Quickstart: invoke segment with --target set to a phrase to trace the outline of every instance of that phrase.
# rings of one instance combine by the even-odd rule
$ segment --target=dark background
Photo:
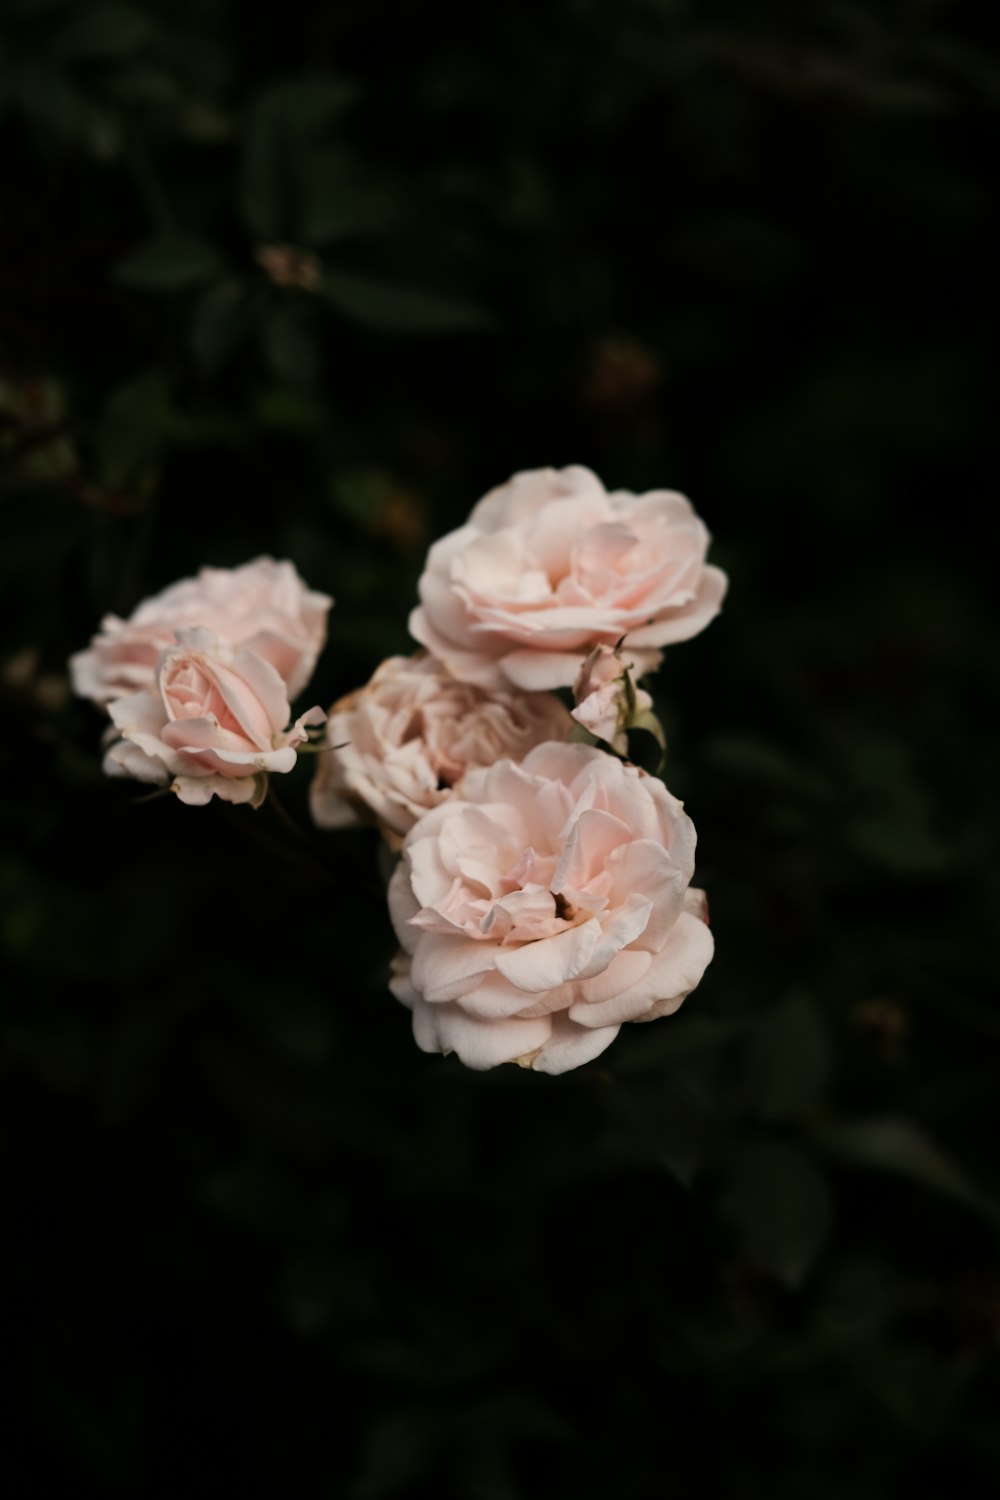
[[[2,923],[9,970],[0,1026],[5,1493],[15,1496],[183,1496],[246,1492],[471,1500],[709,1492],[782,1500],[996,1494],[1000,1452],[996,962],[996,562],[980,531],[994,505],[995,201],[1000,75],[990,8],[933,0],[804,3],[556,0],[451,10],[431,1],[247,7],[215,0],[6,0],[0,6],[0,611],[3,617]],[[152,801],[100,775],[100,715],[68,694],[66,662],[100,620],[203,565],[283,555],[338,601],[309,702],[329,703],[401,648],[426,546],[516,468],[586,462],[613,488],[679,487],[693,497],[733,583],[722,617],[700,638],[671,652],[655,687],[671,741],[666,777],[696,819],[718,957],[678,1018],[625,1032],[600,1062],[556,1080],[505,1067],[483,1076],[418,1052],[385,980],[392,947],[371,834],[321,835],[307,824],[307,763],[279,787],[299,836],[275,812]],[[276,286],[254,258],[262,245],[294,245],[319,257],[314,290]]]

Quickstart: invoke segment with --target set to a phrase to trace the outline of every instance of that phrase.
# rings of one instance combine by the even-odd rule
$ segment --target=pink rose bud
[[[652,700],[649,694],[636,686],[632,674],[634,665],[623,652],[621,644],[614,648],[604,645],[597,646],[584,661],[574,685],[575,706],[571,716],[596,738],[605,742],[620,756],[628,753],[628,730],[639,727],[649,730],[663,743],[662,731],[652,712]]]
[[[311,292],[318,291],[322,281],[322,269],[319,259],[313,252],[294,246],[281,244],[277,245],[263,245],[257,250],[255,259],[276,285]]]
[[[267,774],[289,772],[296,762],[296,747],[308,740],[307,726],[324,723],[325,714],[316,706],[287,727],[290,715],[286,686],[275,666],[254,652],[235,650],[206,629],[178,629],[176,643],[161,654],[150,688],[118,697],[110,706],[110,716],[121,737],[107,749],[104,772],[166,786],[184,802],[201,806],[214,795],[231,802],[259,804],[266,795]]]

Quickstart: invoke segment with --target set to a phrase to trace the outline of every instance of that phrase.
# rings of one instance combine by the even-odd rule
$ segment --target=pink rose
[[[318,707],[310,710],[286,730],[290,714],[286,685],[274,666],[252,651],[235,650],[206,629],[177,629],[177,642],[162,653],[150,688],[117,698],[110,706],[111,719],[122,737],[106,751],[105,772],[169,786],[184,802],[201,806],[214,795],[226,801],[259,803],[266,794],[266,774],[289,772],[296,762],[296,746],[307,740],[307,725],[323,723],[325,716]]]
[[[419,817],[449,796],[452,786],[468,771],[505,757],[520,761],[532,747],[546,740],[567,738],[572,726],[566,708],[553,695],[486,691],[454,680],[436,659],[421,653],[413,657],[393,657],[382,663],[366,686],[340,701],[331,712],[327,734],[329,749],[321,755],[310,798],[314,820],[324,828],[338,828],[359,822],[359,813],[373,817],[391,843],[397,845]]]
[[[530,752],[520,767],[508,760],[469,773],[450,799],[426,814],[408,834],[389,892],[391,916],[402,948],[390,988],[413,1012],[414,1035],[422,1051],[456,1053],[464,1064],[481,1070],[512,1059],[542,1072],[562,1073],[603,1053],[625,1021],[649,1020],[675,1011],[699,981],[714,951],[701,892],[690,890],[696,834],[690,819],[661,782],[591,746],[547,742]]]
[[[654,728],[662,742],[662,730],[652,714],[652,699],[648,693],[635,686],[632,675],[633,665],[619,650],[601,644],[582,663],[574,688],[575,705],[571,716],[595,737],[610,745],[617,754],[626,755],[628,748],[628,729],[635,727]]]
[[[484,497],[472,511],[468,523],[432,545],[419,586],[421,603],[410,617],[410,632],[459,678],[492,689],[509,683],[531,691],[572,685],[583,657],[599,643],[613,645],[624,636],[639,677],[661,660],[660,647],[695,636],[718,613],[727,585],[726,574],[704,562],[710,535],[684,496],[664,490],[638,496],[623,491],[608,493],[590,470],[576,466],[522,472]]]
[[[286,684],[289,697],[294,699],[307,684],[326,638],[326,617],[332,602],[328,596],[308,590],[292,564],[262,556],[236,569],[202,568],[197,577],[180,581],[140,604],[127,621],[108,614],[87,650],[76,654],[70,662],[74,691],[103,705],[126,693],[150,686],[162,651],[173,644],[178,628],[203,627],[238,649],[252,651],[274,666]]]

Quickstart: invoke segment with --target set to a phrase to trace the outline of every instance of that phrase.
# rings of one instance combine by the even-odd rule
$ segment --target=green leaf
[[[410,1489],[429,1475],[433,1456],[442,1439],[439,1414],[436,1410],[412,1406],[382,1413],[368,1430],[360,1455],[358,1476],[350,1492],[353,1500],[376,1500]]]
[[[107,59],[123,57],[141,48],[152,36],[153,30],[149,17],[133,6],[111,3],[80,6],[69,23],[54,39],[52,51],[68,58],[84,58]]]
[[[212,246],[194,236],[178,233],[160,236],[139,247],[117,265],[113,277],[121,285],[152,293],[172,293],[188,290],[220,274],[223,268],[220,257]]]
[[[211,288],[200,298],[194,311],[191,332],[191,343],[196,359],[203,370],[211,374],[217,373],[252,331],[263,300],[255,289],[238,280],[230,280]]]
[[[299,162],[308,155],[308,146],[352,103],[356,93],[352,86],[331,74],[320,73],[277,84],[260,96],[253,106],[247,126],[240,182],[240,202],[245,222],[258,240],[297,239],[303,234],[300,218],[300,202],[304,195],[299,180]]]
[[[114,391],[104,406],[95,436],[95,443],[101,480],[112,491],[124,491],[132,487],[157,465],[166,437],[170,411],[169,384],[163,370],[153,369],[142,373]]]
[[[828,1236],[834,1211],[826,1181],[809,1156],[800,1147],[760,1140],[738,1147],[727,1164],[726,1179],[719,1202],[719,1216],[737,1236],[749,1260],[793,1289],[801,1285]]]
[[[821,1010],[811,997],[799,994],[794,996],[762,1018],[750,1035],[746,1062],[746,1079],[751,1102],[761,1118],[771,1121],[791,1120],[813,1112],[825,1095],[832,1063],[829,1034]]]
[[[905,1117],[883,1116],[848,1122],[824,1128],[815,1138],[817,1145],[837,1159],[859,1167],[884,1172],[910,1180],[938,1193],[963,1203],[995,1221],[1000,1220],[1000,1208],[980,1192],[961,1166],[918,1125]]]
[[[315,246],[352,239],[370,238],[386,234],[392,230],[399,217],[398,198],[385,185],[367,180],[354,180],[346,175],[341,155],[331,148],[319,147],[298,155],[295,163],[299,214],[297,229],[303,243]]]
[[[353,83],[325,70],[310,74],[298,75],[272,85],[256,101],[254,108],[256,114],[269,116],[290,134],[302,140],[315,138],[344,113],[357,99],[357,88]]]
[[[352,272],[328,269],[324,274],[322,291],[328,302],[340,312],[359,322],[386,332],[419,334],[483,328],[490,326],[489,316],[480,308],[464,300],[437,293],[398,285]]]

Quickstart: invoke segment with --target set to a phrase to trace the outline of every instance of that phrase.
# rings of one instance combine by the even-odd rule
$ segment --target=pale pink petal
[[[452,937],[434,933],[424,933],[413,954],[411,967],[412,983],[430,1004],[454,1000],[472,988],[478,978],[491,972],[494,967],[494,951],[491,944],[467,939],[459,935]]]
[[[171,783],[171,789],[181,801],[191,805],[205,805],[214,796],[233,803],[245,803],[253,800],[257,790],[255,779],[250,777],[236,779],[219,776],[193,777],[179,774]]]
[[[594,919],[554,936],[529,943],[518,949],[498,949],[495,954],[495,964],[500,973],[519,988],[532,993],[545,991],[577,977],[587,965],[597,943],[602,937],[601,927]]]
[[[539,648],[514,650],[502,656],[499,663],[500,670],[507,681],[526,691],[540,691],[563,687],[571,687],[579,668],[582,655],[581,651],[550,651]]]
[[[645,978],[652,964],[652,955],[646,950],[635,948],[627,948],[618,952],[601,972],[584,980],[577,981],[577,990],[580,999],[588,1004],[598,1004],[632,989]]]
[[[602,1028],[586,1028],[575,1025],[567,1019],[560,1019],[553,1027],[551,1038],[532,1060],[531,1067],[533,1071],[554,1075],[558,1075],[581,1066],[593,1060],[607,1049],[618,1034],[619,1026],[613,1025]]]
[[[647,926],[653,906],[653,899],[635,890],[615,909],[600,919],[601,935],[594,948],[588,963],[577,971],[576,978],[589,979],[606,969],[615,955],[642,936]]]
[[[399,861],[389,882],[387,894],[390,917],[397,937],[404,949],[412,954],[417,942],[417,934],[411,925],[411,919],[420,911],[420,906],[413,893],[406,858]]]
[[[699,983],[714,953],[714,939],[708,926],[701,920],[684,912],[678,919],[667,943],[661,953],[655,956],[649,978],[657,992],[657,997],[643,1019],[652,1020],[675,1011],[687,996]]]
[[[456,1005],[441,1007],[437,1023],[437,1033],[441,1051],[456,1053],[463,1064],[474,1069],[487,1069],[532,1053],[546,1044],[553,1028],[548,1018],[527,1020],[513,1019],[484,1020],[467,1014]]]
[[[165,784],[170,778],[170,773],[163,761],[148,754],[137,745],[127,740],[120,740],[113,743],[106,752],[103,763],[104,773],[111,776],[129,777],[152,784]]]
[[[629,848],[630,831],[622,821],[609,813],[594,809],[585,809],[573,823],[552,879],[552,890],[559,892],[584,888],[589,880],[604,868],[612,852],[622,846]]]
[[[516,1015],[524,1011],[531,998],[498,973],[494,972],[478,978],[473,988],[456,998],[455,1002],[464,1012],[482,1019],[503,1018]]]

